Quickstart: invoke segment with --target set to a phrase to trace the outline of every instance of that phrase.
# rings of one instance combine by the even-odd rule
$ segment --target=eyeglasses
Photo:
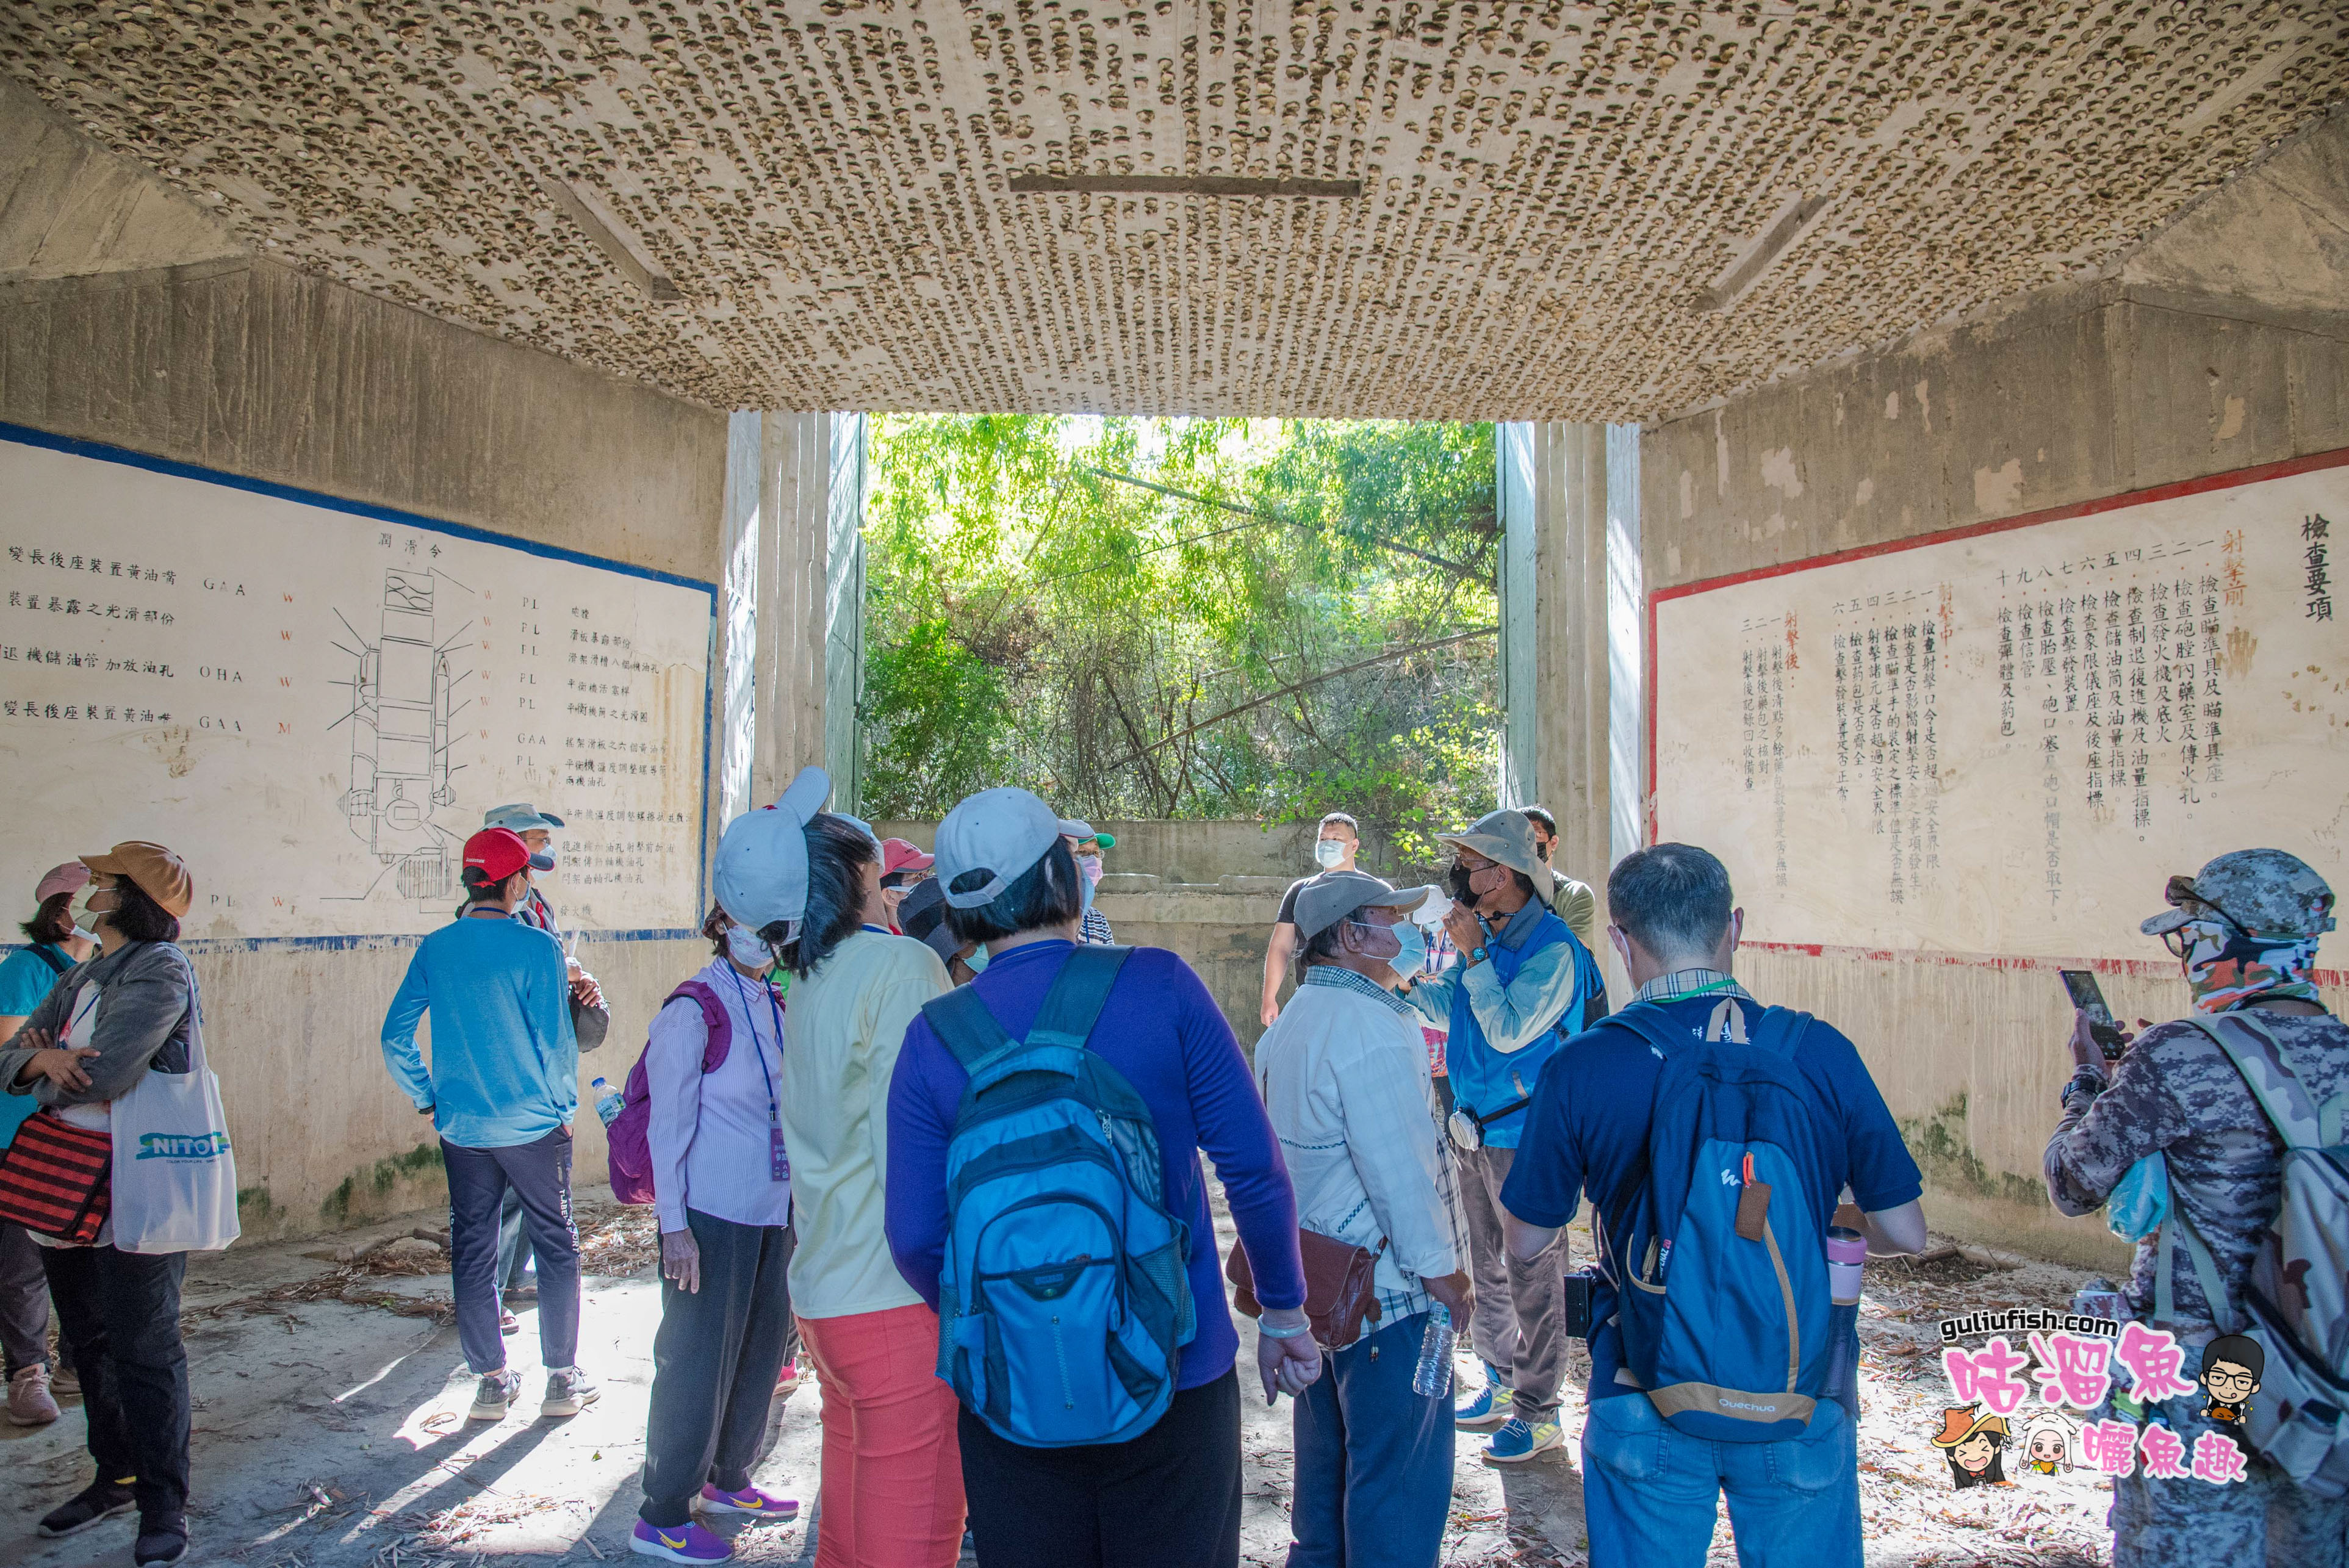
[[[2251,929],[2215,903],[2197,892],[2194,880],[2186,874],[2173,874],[2165,886],[2165,900],[2173,906],[2193,913],[2207,911],[2246,937],[2251,934]],[[2176,956],[2183,958],[2194,943],[2180,927],[2163,934],[2164,945]]]

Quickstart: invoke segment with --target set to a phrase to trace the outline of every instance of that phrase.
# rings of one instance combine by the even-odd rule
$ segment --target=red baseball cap
[[[463,865],[468,873],[477,870],[482,873],[481,881],[492,883],[502,882],[525,868],[530,862],[530,851],[519,835],[508,828],[492,827],[474,833],[464,844]]]
[[[883,841],[883,874],[887,875],[902,871],[929,870],[934,864],[934,856],[922,851],[910,841],[900,838],[890,838]]]

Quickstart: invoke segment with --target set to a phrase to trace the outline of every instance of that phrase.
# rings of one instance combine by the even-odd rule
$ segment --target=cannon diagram
[[[466,592],[434,571],[394,567],[384,569],[380,604],[359,619],[375,618],[372,636],[341,617],[356,645],[334,645],[352,660],[350,676],[336,682],[350,693],[347,709],[330,727],[349,726],[349,782],[338,803],[351,831],[364,843],[380,870],[367,889],[346,896],[372,897],[388,875],[401,901],[439,902],[454,896],[463,834],[437,818],[456,802],[453,719],[469,703],[456,691],[471,672],[455,667],[472,624],[470,607],[448,602]]]

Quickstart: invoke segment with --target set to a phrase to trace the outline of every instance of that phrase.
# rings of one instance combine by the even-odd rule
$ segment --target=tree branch
[[[1485,627],[1399,649],[1394,649],[1320,673],[1286,686],[1210,717],[1137,749],[1102,769],[1104,777],[1128,765],[1147,760],[1153,753],[1184,737],[1342,675],[1422,652],[1494,635],[1498,627]]]
[[[1326,531],[1279,514],[1186,491],[1174,487],[1090,465],[1083,465],[1089,471],[1106,479],[1224,511],[1233,514],[1281,524],[1319,535]],[[1471,567],[1381,537],[1372,536],[1367,541],[1376,547],[1420,560],[1472,582],[1491,583],[1492,577]]]

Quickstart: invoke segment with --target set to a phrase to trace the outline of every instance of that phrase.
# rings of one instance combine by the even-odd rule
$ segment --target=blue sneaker
[[[1484,1462],[1493,1465],[1508,1464],[1526,1461],[1546,1451],[1563,1449],[1561,1424],[1553,1419],[1529,1424],[1525,1418],[1513,1417],[1494,1434],[1482,1456]]]
[[[1513,1391],[1501,1383],[1495,1368],[1488,1362],[1480,1362],[1485,1377],[1484,1386],[1474,1397],[1455,1405],[1454,1416],[1455,1427],[1464,1429],[1485,1429],[1499,1426],[1510,1419],[1513,1413]]]

